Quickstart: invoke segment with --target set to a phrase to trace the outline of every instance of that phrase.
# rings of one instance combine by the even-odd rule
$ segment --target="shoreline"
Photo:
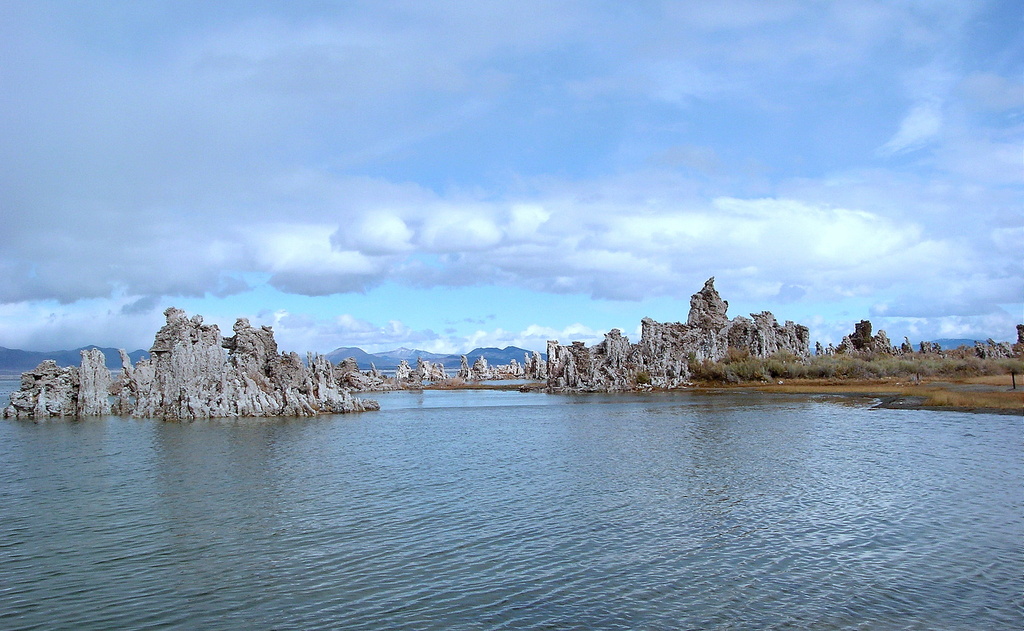
[[[871,408],[884,409],[947,411],[1024,416],[1024,377],[1018,379],[1017,389],[1013,391],[1010,374],[959,379],[937,378],[918,381],[896,378],[868,379],[802,379],[780,380],[774,383],[760,381],[729,384],[713,382],[697,382],[687,387],[675,389],[643,389],[609,392],[601,394],[660,393],[690,393],[709,394],[729,392],[757,392],[772,395],[813,395],[865,400],[874,399],[875,403],[866,402]],[[450,391],[463,390],[539,392],[547,390],[546,382],[539,381],[524,383],[518,380],[514,383],[425,384],[421,387],[377,392],[372,394],[424,390]],[[0,375],[1,381],[16,381],[18,377]],[[567,392],[555,394],[591,394],[587,392]]]
[[[783,380],[778,383],[758,384],[754,389],[770,393],[815,394],[873,398],[879,401],[874,407],[886,409],[911,409],[1003,414],[1024,416],[1024,384],[1017,384],[1017,390],[1012,389],[1012,380],[1009,374],[958,379],[938,378],[928,378],[918,381],[901,378],[830,380]]]
[[[689,387],[676,389],[642,389],[622,392],[704,393],[750,391],[773,394],[812,395],[832,396],[854,399],[877,399],[871,407],[883,409],[907,409],[1012,415],[1024,416],[1024,377],[1013,391],[1010,374],[954,380],[939,378],[918,381],[895,378],[871,379],[794,379],[768,383],[759,381],[728,384],[709,382],[698,382]],[[423,386],[421,390],[486,390],[536,392],[546,390],[544,381],[525,384],[430,384]]]

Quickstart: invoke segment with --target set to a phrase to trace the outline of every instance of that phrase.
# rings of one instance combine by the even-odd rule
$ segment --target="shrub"
[[[722,360],[722,362],[727,364],[748,361],[750,357],[749,349],[742,348],[729,347],[726,352],[725,356]]]
[[[863,379],[933,377],[962,378],[976,376],[1006,374],[1013,372],[1024,375],[1024,359],[981,359],[972,354],[961,353],[957,355],[911,354],[900,356],[880,353],[857,355],[818,355],[805,360],[789,353],[778,353],[768,358],[752,358],[745,349],[730,349],[721,362],[699,361],[691,354],[689,358],[689,366],[692,377],[697,380],[735,383],[747,381],[761,381],[780,378]]]

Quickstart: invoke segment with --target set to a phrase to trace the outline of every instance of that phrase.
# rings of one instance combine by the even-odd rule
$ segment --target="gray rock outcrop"
[[[22,373],[20,389],[10,395],[10,404],[4,411],[5,418],[28,418],[73,417],[78,415],[79,368],[75,367],[60,368],[54,360],[44,360],[35,369]]]
[[[536,350],[531,353],[526,353],[524,360],[524,378],[536,380],[546,380],[547,376],[547,363],[542,359],[541,354]]]
[[[480,381],[490,378],[490,367],[485,357],[481,355],[475,360],[470,369],[469,374],[469,379],[472,381]]]
[[[336,365],[335,370],[339,383],[355,392],[364,392],[397,390],[399,386],[394,379],[386,378],[372,362],[370,370],[364,373],[359,370],[357,360],[353,357],[347,357]]]
[[[449,377],[442,363],[433,363],[427,360],[421,358],[417,358],[417,379],[421,382],[439,382],[446,381]]]
[[[997,342],[992,339],[988,339],[985,343],[979,342],[975,342],[974,350],[977,357],[984,359],[1006,359],[1014,357],[1018,354],[1010,342]]]
[[[375,401],[354,398],[335,367],[324,357],[310,354],[305,365],[296,353],[280,354],[270,327],[253,328],[243,317],[233,325],[234,336],[223,339],[217,325],[204,325],[201,315],[188,318],[183,310],[170,308],[165,311],[166,324],[157,332],[149,357],[133,367],[126,354],[121,350],[122,370],[112,382],[99,350],[83,351],[81,368],[58,368],[54,362],[45,362],[22,376],[22,388],[11,396],[11,405],[3,411],[5,416],[23,418],[117,414],[173,420],[224,417],[304,416],[380,409]]]
[[[844,337],[837,347],[830,345],[823,354],[838,355],[850,355],[865,358],[880,354],[889,354],[899,356],[915,355],[915,351],[908,338],[904,337],[899,347],[893,346],[884,330],[879,330],[877,334],[872,335],[872,323],[868,320],[862,320],[854,325],[854,332]],[[962,346],[956,349],[944,350],[939,343],[924,341],[919,342],[917,354],[941,357],[956,356],[963,357],[965,353],[974,355],[981,359],[1004,359],[1018,357],[1024,355],[1024,343],[997,342],[989,338],[984,342],[976,341],[973,346]],[[1018,337],[1024,334],[1024,325],[1017,325]]]
[[[98,349],[95,348],[81,351],[82,360],[79,370],[79,384],[77,406],[77,416],[101,416],[111,414],[112,406],[109,397],[111,386],[111,374],[105,364],[105,355]]]
[[[396,381],[400,384],[413,384],[416,380],[416,375],[406,360],[402,359],[396,369],[395,376]]]
[[[853,325],[853,333],[844,337],[837,347],[831,348],[829,354],[841,354],[866,355],[879,353],[892,354],[900,354],[910,347],[910,342],[906,339],[906,346],[894,347],[885,331],[880,330],[876,335],[871,335],[871,320],[862,320]]]
[[[689,314],[686,323],[660,323],[648,318],[641,320],[641,340],[633,345],[617,328],[608,333],[602,342],[588,349],[581,341],[565,346],[553,340],[548,342],[547,381],[549,390],[602,391],[628,390],[650,387],[673,388],[686,384],[690,376],[690,362],[718,361],[724,358],[730,349],[737,349],[755,357],[768,357],[780,352],[787,352],[802,358],[809,357],[809,329],[789,321],[780,326],[771,312],[763,312],[730,320],[727,315],[728,303],[720,298],[711,277],[702,289],[691,297]]]
[[[33,419],[106,415],[111,413],[112,408],[109,398],[111,379],[102,351],[94,348],[81,351],[81,367],[59,367],[54,360],[43,361],[34,369],[22,374],[19,390],[10,395],[10,404],[2,411],[5,418],[29,418]]]

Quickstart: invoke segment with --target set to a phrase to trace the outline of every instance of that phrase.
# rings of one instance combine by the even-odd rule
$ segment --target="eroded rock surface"
[[[3,411],[6,418],[39,418],[77,416],[77,396],[79,385],[78,367],[60,368],[53,359],[41,362],[35,369],[22,373],[20,389],[10,395],[10,405]]]
[[[81,351],[81,363],[79,371],[79,384],[77,402],[77,416],[101,416],[111,414],[112,408],[109,398],[110,389],[112,384],[111,375],[105,364],[105,355],[98,349],[95,348]]]
[[[536,350],[531,353],[526,353],[524,359],[524,378],[536,380],[547,380],[547,364],[542,358],[541,354]]]
[[[149,357],[133,367],[126,354],[121,350],[122,370],[112,383],[100,350],[83,351],[82,368],[59,368],[52,360],[23,375],[21,389],[13,395],[4,416],[23,418],[117,414],[175,420],[222,417],[303,416],[379,409],[376,401],[354,398],[341,373],[323,356],[310,355],[305,364],[296,353],[280,354],[270,327],[253,328],[245,318],[234,323],[233,336],[223,339],[217,325],[205,325],[201,316],[187,317],[183,310],[172,308],[165,310],[166,324],[157,332]]]
[[[544,368],[544,363],[539,353],[534,352],[532,357],[528,352],[524,357],[525,363],[521,363],[513,357],[508,364],[490,364],[485,357],[481,355],[470,365],[465,354],[461,358],[461,364],[457,374],[458,379],[471,382],[528,379],[543,379],[543,377],[536,377],[538,373],[543,374]]]
[[[829,347],[825,354],[867,355],[878,354],[890,354],[897,355],[904,354],[912,349],[907,338],[899,348],[893,346],[884,330],[879,330],[877,334],[872,335],[873,326],[869,320],[862,320],[855,324],[853,333],[845,336],[837,347]]]
[[[725,357],[730,348],[737,349],[755,357],[768,357],[779,352],[788,352],[800,357],[809,357],[809,329],[789,321],[780,326],[771,312],[764,312],[730,320],[727,315],[728,303],[720,298],[711,277],[702,289],[691,297],[690,310],[686,323],[660,323],[646,317],[641,321],[641,340],[633,345],[617,328],[608,333],[602,342],[588,349],[581,341],[565,346],[553,340],[548,342],[547,384],[553,390],[604,391],[627,390],[649,387],[675,388],[685,384],[690,376],[690,362],[717,361]]]
[[[427,360],[421,358],[417,358],[417,369],[418,377],[420,382],[439,382],[446,381],[449,377],[442,363],[433,363]]]
[[[868,320],[862,320],[854,325],[854,332],[843,337],[838,346],[830,345],[822,350],[820,343],[816,345],[817,354],[836,355],[849,355],[869,358],[874,355],[885,354],[900,356],[914,355],[915,351],[908,338],[904,337],[902,342],[898,347],[892,344],[884,330],[879,330],[877,334],[872,335],[872,323]],[[963,346],[957,349],[944,350],[939,343],[927,341],[920,342],[916,353],[920,355],[932,355],[943,357],[953,355],[962,357],[964,352],[973,351],[974,355],[981,359],[1004,359],[1024,356],[1024,343],[997,342],[990,338],[984,342],[976,341],[973,347]],[[1024,337],[1024,325],[1017,325],[1018,338]]]
[[[20,389],[10,395],[10,404],[2,411],[5,418],[29,418],[33,419],[103,415],[112,413],[109,395],[111,384],[110,371],[106,368],[103,352],[97,349],[81,350],[81,367],[59,367],[54,360],[46,360],[33,369],[22,374]]]

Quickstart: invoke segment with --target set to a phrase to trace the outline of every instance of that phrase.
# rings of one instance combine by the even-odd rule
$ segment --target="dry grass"
[[[970,384],[976,384],[1011,387],[1013,379],[1010,374],[1003,374],[999,375],[991,375],[971,377],[963,379],[962,382]],[[1024,391],[1024,375],[1016,374],[1016,384],[1018,390]]]
[[[923,406],[945,407],[969,409],[1017,410],[1024,412],[1024,390],[1019,383],[1017,391],[1010,390],[1010,375],[966,378],[953,383],[946,381],[926,381],[919,384],[894,379],[872,380],[798,380],[782,383],[760,384],[754,387],[761,391],[800,394],[828,394],[873,396],[887,395],[910,399],[920,399]]]
[[[939,389],[924,393],[926,397],[925,405],[931,406],[976,409],[1018,410],[1024,412],[1024,392],[1018,391],[962,391]]]
[[[866,381],[834,382],[804,382],[800,381],[782,385],[772,384],[762,384],[756,386],[759,391],[801,394],[905,394],[909,387],[903,384],[897,383]]]

